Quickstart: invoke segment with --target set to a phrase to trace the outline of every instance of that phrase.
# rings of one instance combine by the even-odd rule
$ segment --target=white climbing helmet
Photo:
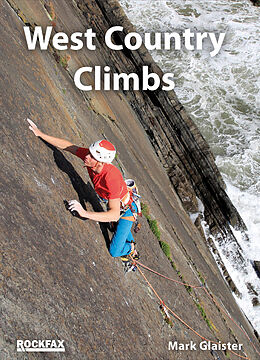
[[[116,153],[116,150],[113,144],[110,142],[106,140],[99,140],[90,145],[89,150],[92,156],[98,161],[106,163],[111,163],[115,157]]]

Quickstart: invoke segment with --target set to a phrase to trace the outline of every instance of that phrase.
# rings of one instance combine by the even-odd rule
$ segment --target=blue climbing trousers
[[[129,217],[133,216],[133,213],[130,208],[123,214],[123,216],[119,219],[118,223],[117,228],[111,241],[109,251],[112,257],[117,257],[129,254],[131,251],[131,244],[134,240],[131,230],[133,223],[133,221],[125,219],[123,218],[125,217]],[[132,207],[137,213],[137,208],[135,204],[133,203],[132,202]]]

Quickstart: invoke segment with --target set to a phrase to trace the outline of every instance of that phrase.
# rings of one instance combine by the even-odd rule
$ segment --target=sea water
[[[247,263],[247,275],[243,272],[232,262],[232,258],[225,258],[224,254],[222,259],[243,297],[235,298],[256,329],[260,334],[260,306],[252,307],[252,296],[248,292],[246,284],[248,280],[260,294],[260,282],[252,268],[251,261],[256,260],[260,261],[260,90],[260,8],[254,7],[249,0],[210,0],[206,1],[200,0],[120,0],[125,12],[140,34],[147,32],[177,32],[181,33],[188,28],[195,32],[203,32],[226,33],[224,43],[219,53],[213,58],[209,54],[212,49],[211,44],[206,42],[201,50],[188,51],[183,48],[179,51],[174,50],[154,50],[150,52],[154,59],[164,71],[174,73],[175,91],[179,99],[195,122],[211,148],[216,158],[216,163],[220,170],[227,186],[227,193],[242,217],[248,229],[249,242],[245,241],[239,232],[233,231],[243,250]],[[224,252],[219,248],[220,253]]]

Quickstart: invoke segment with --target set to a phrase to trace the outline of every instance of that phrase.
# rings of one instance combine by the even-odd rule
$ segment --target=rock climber
[[[99,198],[107,203],[107,211],[101,212],[86,211],[77,200],[73,200],[69,201],[69,211],[77,211],[80,217],[89,219],[100,222],[119,222],[110,244],[109,251],[112,257],[123,257],[131,255],[133,258],[137,258],[138,254],[134,245],[134,239],[131,230],[137,211],[136,203],[132,202],[125,182],[119,169],[111,164],[116,154],[116,150],[113,144],[106,140],[99,140],[90,145],[89,148],[79,147],[64,139],[54,137],[46,134],[41,131],[32,120],[28,119],[29,128],[36,136],[41,138],[50,144],[62,150],[65,150],[82,159],[87,169],[95,190]]]

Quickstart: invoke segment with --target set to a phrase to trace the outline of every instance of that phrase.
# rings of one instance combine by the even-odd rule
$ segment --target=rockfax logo
[[[17,351],[20,352],[65,352],[64,341],[65,340],[31,340],[33,341],[27,340],[17,340]]]

